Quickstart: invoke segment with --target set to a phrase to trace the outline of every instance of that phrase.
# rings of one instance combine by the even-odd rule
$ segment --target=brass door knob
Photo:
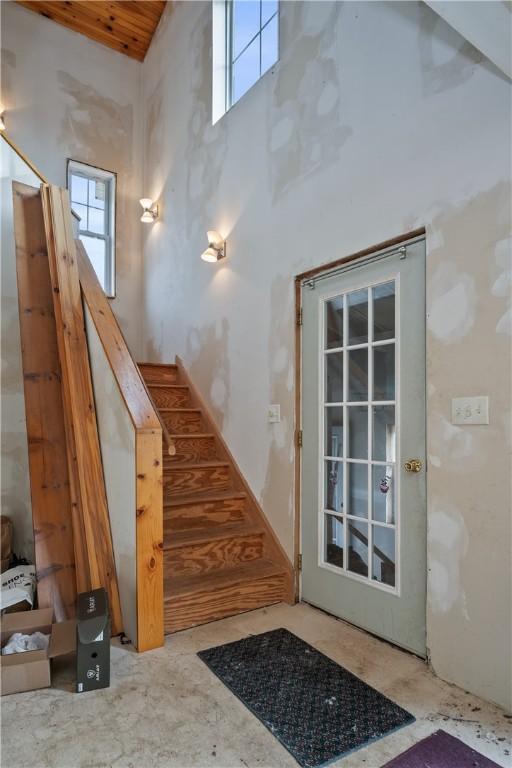
[[[419,473],[423,467],[421,460],[417,459],[411,459],[406,461],[404,465],[406,472]]]

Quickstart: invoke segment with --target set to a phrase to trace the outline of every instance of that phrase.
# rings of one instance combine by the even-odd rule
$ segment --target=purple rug
[[[458,739],[441,730],[422,740],[402,754],[387,763],[383,768],[500,768],[497,764],[469,747]]]

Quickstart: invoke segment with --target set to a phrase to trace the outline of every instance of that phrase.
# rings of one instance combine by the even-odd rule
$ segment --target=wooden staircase
[[[164,455],[163,489],[164,529],[164,613],[165,631],[169,633],[281,601],[294,602],[292,566],[230,453],[204,403],[178,358],[174,365],[140,363],[139,368],[151,396],[176,448],[175,456]]]

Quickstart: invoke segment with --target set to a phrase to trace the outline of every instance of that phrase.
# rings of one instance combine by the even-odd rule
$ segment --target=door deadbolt
[[[413,473],[419,473],[423,467],[421,460],[417,459],[411,459],[406,461],[404,465],[406,471]]]

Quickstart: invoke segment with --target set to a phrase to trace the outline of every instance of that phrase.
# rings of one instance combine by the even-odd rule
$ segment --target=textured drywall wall
[[[12,182],[17,181],[37,187],[40,181],[5,141],[0,142],[1,259],[1,471],[2,485],[1,490],[2,512],[13,520],[13,552],[32,561],[34,556],[30,489],[28,469],[28,452],[22,367],[13,219]]]
[[[310,267],[338,258],[423,225],[427,229],[428,385],[428,640],[433,666],[441,676],[505,706],[512,707],[511,662],[511,569],[510,408],[510,228],[510,161],[511,93],[509,81],[430,9],[422,3],[282,2],[280,62],[212,128],[211,121],[211,3],[176,3],[168,8],[143,66],[147,195],[159,200],[162,218],[144,233],[144,342],[148,359],[170,361],[179,353],[208,402],[230,447],[290,556],[293,548],[294,321],[293,276]],[[450,399],[456,395],[489,394],[491,406],[490,426],[458,428],[450,424]],[[199,260],[210,227],[228,237],[228,260],[214,267]],[[282,423],[269,426],[266,415],[268,403],[281,403]]]
[[[1,75],[2,103],[6,111],[6,128],[10,137],[52,183],[66,187],[66,160],[70,157],[117,173],[116,270],[116,296],[113,307],[132,353],[140,352],[141,238],[139,198],[143,196],[141,186],[140,64],[11,2],[2,2],[0,6],[2,59]]]
[[[136,537],[136,478],[135,429],[112,371],[88,308],[84,301],[84,311],[102,459],[120,598],[124,633],[137,645]]]

